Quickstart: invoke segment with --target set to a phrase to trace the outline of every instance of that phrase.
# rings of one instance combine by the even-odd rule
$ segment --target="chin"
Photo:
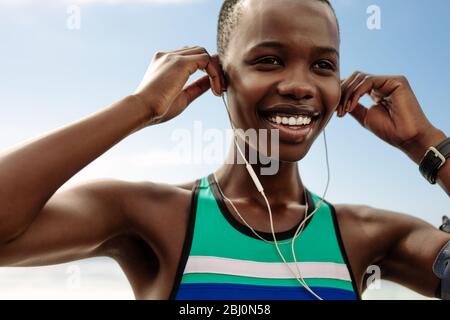
[[[297,162],[303,159],[308,153],[310,149],[310,146],[306,147],[302,145],[298,146],[292,145],[285,146],[281,145],[280,148],[280,152],[279,157],[280,161],[287,162]]]
[[[287,162],[294,163],[299,161],[303,159],[308,153],[310,149],[311,145],[297,144],[287,144],[281,143],[280,145],[278,154],[274,154],[269,150],[270,157],[267,157],[267,152],[263,152],[259,151],[259,156],[261,160],[262,157],[264,163],[268,163],[269,161],[274,160],[282,162]],[[270,158],[271,160],[266,159]]]

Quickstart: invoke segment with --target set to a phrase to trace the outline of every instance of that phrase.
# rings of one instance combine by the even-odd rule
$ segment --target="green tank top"
[[[274,244],[265,242],[252,233],[250,229],[235,218],[229,211],[212,173],[196,181],[193,190],[189,222],[182,253],[170,299],[183,300],[299,300],[316,299],[313,295],[300,285],[281,259]],[[344,300],[360,299],[340,235],[334,207],[325,200],[319,209],[307,223],[304,230],[295,241],[295,252],[300,272],[310,288],[323,299]],[[298,226],[290,230],[276,233],[280,249],[286,260],[296,271],[291,249],[291,240]],[[315,208],[321,198],[306,189],[310,214]],[[265,239],[273,241],[272,233],[257,232]]]

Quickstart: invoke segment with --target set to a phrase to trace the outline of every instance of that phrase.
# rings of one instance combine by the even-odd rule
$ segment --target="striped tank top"
[[[256,237],[249,228],[236,219],[229,211],[212,173],[196,181],[193,189],[190,216],[183,249],[170,299],[187,300],[316,300],[314,296],[299,284],[279,255],[273,243],[267,243]],[[300,271],[307,284],[321,299],[342,300],[354,300],[360,298],[340,235],[334,207],[325,201],[305,226],[304,230],[295,242],[295,254]],[[281,252],[294,271],[296,270],[291,249],[291,240],[298,226],[290,230],[276,233]],[[306,189],[310,214],[321,198]],[[262,238],[273,241],[272,233],[257,232]]]

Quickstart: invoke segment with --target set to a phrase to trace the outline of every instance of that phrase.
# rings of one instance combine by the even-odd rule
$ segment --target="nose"
[[[309,100],[314,98],[316,94],[316,88],[312,79],[309,78],[306,71],[292,68],[292,70],[286,74],[282,81],[278,84],[278,93],[291,99],[298,100]]]

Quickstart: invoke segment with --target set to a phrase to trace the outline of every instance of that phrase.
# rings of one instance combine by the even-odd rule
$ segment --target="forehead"
[[[318,46],[333,47],[339,50],[339,37],[336,19],[331,9],[326,3],[316,0],[245,0],[242,4],[242,14],[238,29],[234,34],[231,40],[229,49],[232,51],[242,52],[247,50],[257,44],[267,40],[275,40],[296,46],[303,47],[310,45]]]

